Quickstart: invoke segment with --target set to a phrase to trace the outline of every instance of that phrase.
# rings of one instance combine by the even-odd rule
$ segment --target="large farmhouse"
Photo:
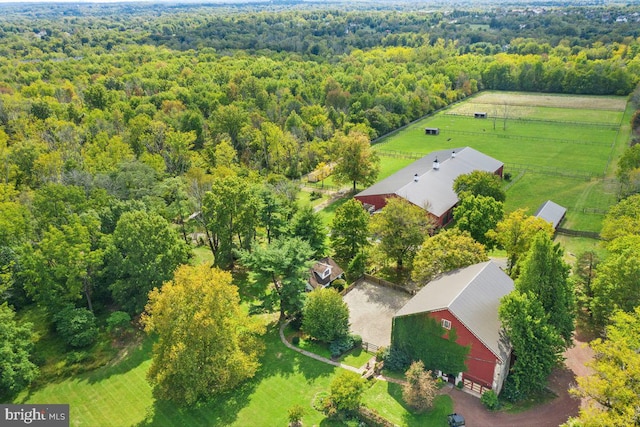
[[[502,330],[498,315],[500,299],[515,289],[512,279],[491,260],[452,271],[430,282],[400,309],[393,318],[391,345],[407,354],[412,360],[422,360],[427,368],[435,371],[444,378],[456,384],[462,381],[464,387],[480,394],[490,389],[499,394],[509,369],[511,352],[511,347]]]
[[[458,198],[453,189],[453,182],[458,176],[478,170],[491,172],[502,177],[504,164],[470,147],[432,152],[403,169],[357,194],[355,198],[365,204],[373,205],[376,211],[384,207],[389,197],[401,197],[415,205],[427,210],[440,228],[452,220],[453,216],[453,209],[458,202]]]

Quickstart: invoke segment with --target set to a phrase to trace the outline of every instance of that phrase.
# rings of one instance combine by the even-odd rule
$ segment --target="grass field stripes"
[[[562,124],[585,127],[583,126],[602,128],[609,130],[615,131],[619,129],[619,123],[599,122],[572,121],[562,120],[537,119],[535,118],[521,118],[519,117],[515,118],[507,117],[507,121],[542,123],[547,123]],[[444,115],[467,119],[479,120],[471,114],[464,113],[464,114],[448,112]],[[485,119],[489,121],[494,120],[502,121],[505,118],[500,116],[494,117],[490,116]]]
[[[413,159],[420,159],[426,155],[423,153],[410,153],[402,151],[395,150],[391,150],[377,149],[376,152],[379,156],[392,157],[398,158]]]
[[[601,142],[581,140],[570,139],[552,138],[542,137],[528,136],[510,135],[498,134],[494,137],[501,139],[509,139],[524,140],[541,141],[559,143],[568,143],[586,145],[592,145],[609,146],[612,144],[608,142]],[[447,129],[448,133],[463,135],[484,135],[484,133],[482,132],[464,131],[452,129]],[[612,130],[616,130],[616,128],[612,128]]]
[[[509,172],[513,170],[523,171],[545,175],[551,175],[583,180],[590,180],[599,176],[595,174],[569,170],[562,168],[555,168],[546,166],[514,163],[505,163],[505,171]]]
[[[517,107],[538,108],[542,108],[559,107],[556,105],[551,105],[547,103],[533,103],[527,102],[521,103],[511,101],[507,102],[483,102],[482,104],[493,106],[500,108],[504,108],[505,104],[508,107]],[[569,107],[577,109],[585,109],[618,112],[624,109],[618,106],[606,106],[594,104],[590,104],[589,106],[585,106],[567,105],[564,107]]]

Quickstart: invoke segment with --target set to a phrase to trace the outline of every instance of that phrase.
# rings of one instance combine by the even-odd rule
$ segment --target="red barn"
[[[490,389],[499,394],[509,369],[511,352],[511,345],[503,333],[498,315],[500,299],[515,289],[512,279],[492,261],[488,261],[452,271],[432,281],[419,291],[393,318],[391,346],[402,350],[413,360],[423,360],[427,369],[431,369],[447,380],[456,384],[463,381],[464,387],[480,394]],[[450,372],[448,367],[456,365],[448,351],[464,355],[463,372]],[[427,345],[417,345],[412,341],[421,341]],[[437,325],[437,330],[426,326],[430,324]],[[459,353],[456,349],[467,350]]]
[[[373,205],[376,211],[386,206],[386,200],[390,197],[401,197],[415,205],[427,210],[434,220],[438,227],[444,226],[453,219],[453,208],[458,204],[458,198],[453,189],[453,182],[458,176],[478,170],[490,172],[502,177],[504,167],[503,163],[470,147],[466,147],[453,150],[443,150],[431,153],[392,175],[357,194],[355,198],[365,204]]]

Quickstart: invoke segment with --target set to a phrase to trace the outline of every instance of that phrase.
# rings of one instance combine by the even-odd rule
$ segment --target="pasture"
[[[388,174],[393,172],[386,164],[398,165],[398,159],[414,159],[432,151],[470,146],[505,163],[505,173],[511,174],[511,182],[506,182],[507,198],[505,207],[508,212],[523,207],[532,215],[544,201],[549,199],[569,209],[564,227],[584,231],[600,231],[603,214],[616,200],[616,188],[614,176],[616,159],[628,140],[628,126],[630,110],[626,110],[626,97],[571,96],[490,92],[483,92],[421,121],[413,124],[393,135],[378,142],[374,147],[382,158],[382,169]],[[440,135],[425,135],[424,127],[436,127],[440,129]],[[473,118],[476,112],[486,113],[487,118]]]

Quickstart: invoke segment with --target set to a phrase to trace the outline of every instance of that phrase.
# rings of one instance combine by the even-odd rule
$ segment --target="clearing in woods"
[[[627,107],[627,97],[561,95],[506,92],[482,92],[377,142],[374,147],[382,159],[382,169],[388,174],[396,171],[384,166],[389,161],[399,165],[398,159],[404,159],[407,163],[431,151],[470,146],[505,163],[505,172],[511,175],[512,181],[504,183],[507,190],[506,212],[523,207],[532,215],[542,203],[549,199],[569,209],[564,227],[586,231],[600,231],[603,213],[616,201],[615,170],[617,159],[629,140],[628,124],[633,110]],[[439,135],[425,135],[424,127],[436,127],[440,129]],[[486,113],[486,118],[474,118],[474,113]]]

